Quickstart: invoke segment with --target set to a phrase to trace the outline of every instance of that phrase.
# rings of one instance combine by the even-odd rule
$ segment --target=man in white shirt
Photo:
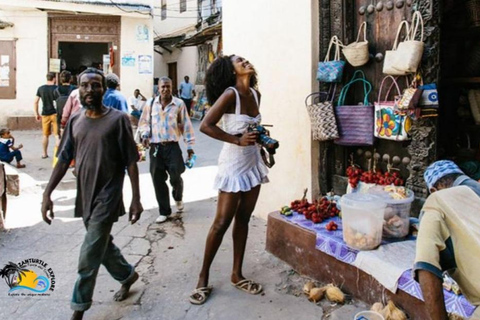
[[[180,85],[179,91],[180,97],[184,102],[187,108],[188,115],[192,114],[190,113],[192,101],[196,94],[194,89],[194,85],[193,84],[189,82],[189,76],[185,76],[183,81]]]
[[[134,95],[129,98],[129,100],[130,114],[137,119],[139,119],[141,115],[144,106],[147,99],[141,94],[139,89],[135,89],[134,94]]]

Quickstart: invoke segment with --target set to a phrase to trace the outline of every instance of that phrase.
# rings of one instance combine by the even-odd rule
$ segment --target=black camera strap
[[[268,148],[266,152],[264,147],[261,147],[260,151],[262,159],[265,164],[268,168],[272,168],[274,166],[275,162],[274,158],[275,150],[269,149]],[[268,161],[266,155],[267,151],[269,156],[268,159]]]

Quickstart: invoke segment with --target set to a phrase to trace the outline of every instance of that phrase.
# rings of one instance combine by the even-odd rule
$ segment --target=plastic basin
[[[414,199],[414,192],[406,188],[407,198],[403,199],[393,199],[388,192],[384,191],[382,187],[376,187],[369,190],[368,193],[381,196],[387,204],[385,211],[383,229],[383,237],[388,238],[402,238],[408,235],[409,231],[409,221],[411,206]]]
[[[371,250],[376,248],[380,245],[382,238],[382,232],[384,216],[386,205],[383,198],[377,195],[357,193],[345,194],[341,199],[343,230],[343,239],[349,247],[359,250]]]
[[[373,311],[363,311],[358,313],[354,316],[354,320],[385,320],[383,316],[377,312]]]

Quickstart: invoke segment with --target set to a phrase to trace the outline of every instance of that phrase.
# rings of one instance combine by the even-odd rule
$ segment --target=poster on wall
[[[110,54],[104,54],[103,57],[103,70],[104,74],[107,74],[112,72],[110,66]]]
[[[152,56],[150,55],[139,55],[138,58],[138,62],[139,74],[152,74],[153,67],[152,60]]]
[[[149,38],[149,30],[147,25],[137,25],[136,28],[136,40],[140,42],[148,42]]]
[[[0,58],[0,87],[9,87],[10,77],[9,73],[10,69],[9,60],[10,60],[8,55],[1,55]]]
[[[52,57],[49,61],[49,72],[59,73],[61,70],[61,59],[54,59]]]
[[[135,65],[136,60],[134,54],[134,52],[125,52],[122,57],[122,66],[127,67],[134,67]]]

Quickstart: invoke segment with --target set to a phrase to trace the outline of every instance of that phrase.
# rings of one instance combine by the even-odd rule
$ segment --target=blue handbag
[[[317,80],[323,82],[341,82],[344,68],[345,64],[345,61],[340,60],[340,47],[341,43],[337,36],[333,36],[330,41],[327,53],[324,61],[318,63],[317,72]],[[335,46],[334,60],[330,60],[330,52],[333,45]]]

